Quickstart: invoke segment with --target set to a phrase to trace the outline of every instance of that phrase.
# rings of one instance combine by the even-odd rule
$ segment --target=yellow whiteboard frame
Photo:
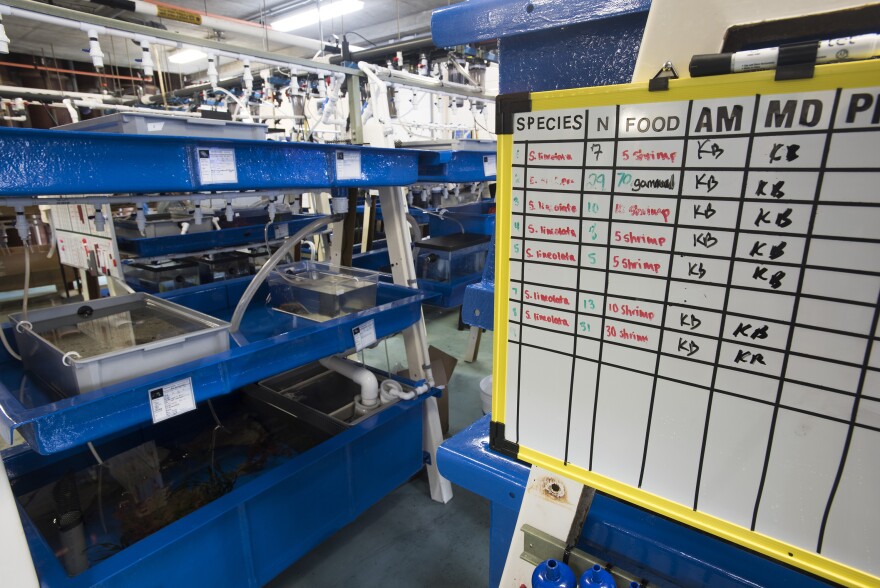
[[[793,93],[880,85],[880,60],[816,66],[814,78],[776,82],[774,71],[766,71],[670,81],[667,91],[649,92],[647,83],[530,93],[532,112],[559,109],[723,98],[761,94]],[[683,505],[519,445],[517,452],[518,459],[546,469],[663,516],[688,525],[812,574],[840,584],[867,588],[880,586],[880,578],[836,561]],[[504,424],[506,400],[510,268],[509,263],[511,206],[513,134],[498,134],[498,197],[496,203],[496,268],[493,352],[493,392],[492,407],[493,423]]]

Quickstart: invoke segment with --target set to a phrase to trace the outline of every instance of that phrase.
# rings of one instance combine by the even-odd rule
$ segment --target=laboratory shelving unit
[[[19,512],[41,583],[53,586],[147,586],[158,569],[174,585],[209,583],[222,586],[260,586],[422,468],[426,406],[436,389],[413,399],[401,401],[366,420],[271,469],[71,578],[20,504]],[[387,187],[409,185],[418,181],[419,153],[415,150],[219,139],[0,129],[0,201],[31,203],[39,196],[61,199],[87,196],[120,203],[168,192],[219,198],[261,190],[302,191],[381,186],[387,196],[396,194]],[[228,351],[63,400],[46,394],[5,350],[0,351],[0,432],[9,440],[16,429],[28,443],[7,450],[1,454],[12,484],[30,484],[63,463],[88,463],[90,444],[106,455],[127,436],[152,434],[149,390],[189,377],[196,403],[222,398],[243,386],[330,355],[348,352],[355,347],[353,328],[372,320],[378,340],[421,323],[421,304],[429,295],[408,286],[379,283],[376,307],[322,323],[287,319],[283,327],[263,305],[252,303]],[[168,300],[227,321],[251,278],[243,278],[163,293]],[[199,151],[219,148],[233,153],[237,180],[206,184],[200,171]],[[9,340],[14,339],[10,325],[5,326]],[[182,426],[170,420],[159,426]],[[353,174],[351,160],[359,161]]]

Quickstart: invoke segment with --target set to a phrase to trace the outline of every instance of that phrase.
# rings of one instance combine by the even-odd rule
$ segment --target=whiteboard
[[[644,84],[516,95],[499,101],[505,133],[500,134],[494,380],[492,447],[825,578],[850,585],[880,584],[880,355],[878,316],[880,285],[880,62],[818,66],[814,79],[774,82],[772,71],[671,82],[668,91],[649,92]]]

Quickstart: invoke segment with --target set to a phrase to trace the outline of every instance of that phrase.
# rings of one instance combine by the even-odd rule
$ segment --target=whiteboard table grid
[[[522,209],[512,206],[512,222],[521,221],[522,232],[511,231],[511,309],[508,344],[515,347],[515,369],[509,369],[506,401],[517,423],[505,422],[507,440],[571,466],[630,485],[816,554],[825,548],[843,563],[879,573],[880,565],[865,554],[880,544],[880,530],[871,531],[851,505],[877,502],[880,478],[857,475],[880,442],[880,355],[873,345],[879,334],[880,250],[876,230],[880,217],[880,122],[864,104],[880,101],[880,88],[777,93],[770,92],[723,98],[615,103],[613,96],[589,106],[515,114],[513,193],[521,198]],[[586,129],[521,133],[520,117],[556,123],[583,114]],[[617,120],[608,135],[592,137],[594,114],[602,111]],[[866,530],[855,540],[844,531],[847,524]]]
[[[564,462],[568,464],[572,429],[572,421],[574,420],[575,392],[578,387],[589,381],[590,375],[581,374],[579,379],[578,342],[578,334],[585,328],[590,329],[589,322],[580,320],[581,302],[580,290],[581,286],[581,271],[576,269],[575,316],[572,343],[573,341],[571,376],[569,389],[568,404],[564,451]],[[582,170],[578,228],[578,242],[583,242],[585,236],[583,232],[584,224],[581,219],[583,219],[585,197],[583,192],[587,179],[587,157],[591,150],[589,146],[589,135],[590,113],[588,109],[584,114],[585,124],[583,143],[581,149],[581,166]],[[578,267],[582,267],[584,261],[582,257],[583,248],[579,248],[578,255]],[[599,240],[598,232],[593,231],[593,236]],[[605,236],[606,245],[608,237],[606,229]],[[596,154],[597,161],[600,155]],[[594,377],[598,380],[598,374]]]
[[[842,450],[842,425],[823,418],[802,415],[793,419],[789,418],[790,412],[780,408],[785,379],[791,360],[791,353],[796,332],[795,325],[805,273],[805,267],[810,254],[812,228],[815,222],[816,206],[824,172],[820,169],[817,173],[817,184],[801,261],[788,335],[773,412],[763,469],[751,525],[751,530],[760,529],[798,545],[813,548],[806,542],[815,536],[815,544],[821,543],[820,533],[822,512],[817,512],[817,499],[824,503],[830,492],[836,470],[834,459],[838,460]],[[805,143],[809,146],[809,151],[819,151],[818,135],[787,136],[780,133],[772,137],[771,157],[777,146],[784,145],[790,159],[792,149]],[[833,130],[830,120],[821,145],[821,168],[826,164]],[[830,428],[823,437],[822,450],[810,443],[817,435],[808,433],[811,429],[823,425]],[[839,92],[831,102],[827,96],[824,103],[831,104],[832,118],[838,106]],[[784,470],[789,463],[796,463],[800,466],[796,472]],[[791,509],[800,513],[798,517],[786,516]],[[766,103],[773,104],[769,96]]]

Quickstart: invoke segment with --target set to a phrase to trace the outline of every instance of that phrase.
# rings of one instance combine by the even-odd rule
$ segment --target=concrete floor
[[[430,500],[426,474],[422,472],[371,508],[367,512],[282,573],[268,585],[272,588],[332,588],[346,586],[361,588],[387,587],[458,588],[484,587],[488,585],[489,538],[489,503],[484,499],[455,485],[453,500],[444,506]],[[429,343],[460,360],[449,384],[450,404],[450,436],[463,429],[482,415],[479,393],[479,381],[492,371],[492,333],[484,333],[477,362],[463,363],[469,335],[468,330],[458,331],[458,310],[444,311],[427,307],[425,313]],[[392,365],[405,362],[402,336],[388,341],[388,354]],[[386,364],[384,342],[365,354],[366,363],[384,368]]]

